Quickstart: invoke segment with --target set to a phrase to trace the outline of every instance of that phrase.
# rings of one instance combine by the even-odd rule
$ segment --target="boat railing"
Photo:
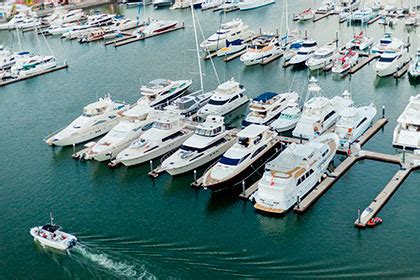
[[[66,128],[67,126],[60,128],[48,134],[43,140],[45,142],[54,135]]]

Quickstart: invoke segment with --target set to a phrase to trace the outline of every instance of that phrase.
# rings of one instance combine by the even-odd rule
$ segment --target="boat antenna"
[[[146,6],[145,1],[147,0],[143,0],[143,7],[144,11],[145,23],[147,19],[146,9]]]
[[[50,224],[53,225],[54,225],[54,219],[52,211],[50,213]]]
[[[136,17],[137,20],[136,25],[137,29],[140,25],[140,17],[141,9],[141,5],[138,5],[138,9]],[[145,2],[145,0],[142,1]]]
[[[194,35],[196,48],[196,52],[198,64],[200,80],[200,84],[202,93],[204,93],[203,76],[202,74],[201,59],[199,51],[198,42],[198,38],[196,25],[195,18],[194,10],[192,0],[190,4],[191,8],[191,12],[193,24],[194,31]]]
[[[20,52],[22,52],[22,47],[19,33],[18,28],[17,26],[16,28],[16,32],[18,40],[18,44]]]

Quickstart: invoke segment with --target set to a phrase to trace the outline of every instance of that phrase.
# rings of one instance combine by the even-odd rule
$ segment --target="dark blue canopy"
[[[265,102],[269,100],[278,95],[277,93],[273,92],[265,92],[253,99],[253,101],[261,102]]]

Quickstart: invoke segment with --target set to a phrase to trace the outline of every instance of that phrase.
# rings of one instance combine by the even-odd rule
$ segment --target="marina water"
[[[72,148],[49,147],[41,140],[49,133],[66,125],[80,114],[83,106],[108,93],[114,98],[132,103],[139,99],[139,86],[155,78],[180,79],[194,79],[193,89],[199,88],[195,54],[190,10],[154,10],[150,5],[147,9],[147,17],[185,21],[187,28],[116,49],[99,43],[81,45],[75,41],[63,41],[56,37],[47,39],[58,60],[67,59],[70,68],[0,88],[1,147],[0,158],[0,278],[60,278],[97,279],[118,278],[184,278],[269,277],[284,278],[359,277],[366,276],[399,278],[406,277],[420,277],[420,224],[419,220],[420,180],[419,171],[412,173],[380,213],[385,224],[371,230],[357,230],[353,228],[357,208],[365,208],[399,168],[391,164],[368,161],[357,163],[302,217],[291,213],[280,219],[257,214],[251,204],[230,196],[214,196],[208,191],[190,189],[193,174],[172,178],[166,174],[154,180],[148,178],[149,165],[111,170],[104,163],[75,161],[71,158]],[[324,73],[315,74],[325,94],[331,96],[340,94],[346,89],[352,93],[355,104],[375,103],[379,111],[383,105],[391,122],[364,147],[369,150],[392,153],[392,131],[410,96],[420,92],[420,87],[410,83],[406,77],[397,81],[393,78],[378,79],[369,64],[350,78],[338,79]],[[221,82],[233,77],[245,86],[249,97],[254,97],[265,91],[285,91],[291,88],[301,94],[305,92],[309,75],[307,70],[282,69],[280,59],[265,66],[244,67],[238,59],[228,63],[216,58],[215,62]],[[81,243],[68,253],[59,253],[41,247],[30,238],[29,228],[47,222],[51,209],[58,224],[77,236]],[[342,43],[347,42],[360,27],[338,26],[337,17],[332,16],[315,23],[289,25],[305,30],[321,44],[334,39],[337,30]],[[263,31],[272,32],[281,27],[281,2],[255,11],[228,13],[227,20],[240,17],[257,31],[260,25]],[[221,20],[217,13],[198,11],[198,18],[206,36],[215,32]],[[209,61],[204,63],[206,90],[214,89],[218,84]],[[2,31],[0,35],[0,44],[17,48],[16,32]],[[115,5],[102,7],[104,11],[124,14],[134,19],[138,8],[128,9]],[[37,41],[32,33],[26,33],[21,37],[23,49],[37,51]],[[289,4],[289,16],[314,5],[313,1],[295,1]],[[365,30],[377,40],[383,35],[383,27],[374,23]],[[413,29],[410,33],[411,53],[419,46],[419,34]],[[393,31],[395,36],[407,40],[407,33],[402,22]],[[344,158],[336,156],[336,165]]]

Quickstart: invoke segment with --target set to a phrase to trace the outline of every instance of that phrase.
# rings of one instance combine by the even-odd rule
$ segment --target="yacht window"
[[[323,157],[330,151],[328,147],[322,154],[322,158]]]
[[[239,96],[237,95],[235,96],[231,99],[229,101],[230,103],[239,98]]]
[[[169,123],[154,122],[153,124],[153,128],[161,129],[165,130],[169,130],[171,128],[171,124]]]
[[[329,118],[335,114],[335,111],[334,110],[332,111],[328,114],[325,116],[324,121],[328,120]]]
[[[366,121],[367,121],[367,119],[365,116],[359,123],[356,127],[357,128],[361,125]]]
[[[304,43],[303,42],[302,47],[308,48],[309,47],[314,47],[318,45],[314,42],[312,43]]]
[[[299,51],[298,50],[297,55],[307,55],[310,53],[308,52],[303,51]]]
[[[299,185],[306,180],[309,176],[313,174],[314,171],[311,169],[304,174],[298,179],[297,185]]]
[[[144,126],[143,125],[142,131],[144,131],[148,130],[153,127],[153,123],[150,123],[148,124]]]
[[[168,140],[176,138],[181,136],[184,135],[181,131],[177,131],[179,132],[176,132],[162,139],[162,142],[164,142]]]
[[[208,104],[212,105],[216,105],[219,106],[224,104],[228,102],[230,100],[216,100],[210,99],[208,103]]]
[[[241,137],[238,139],[238,143],[243,146],[246,147],[248,147],[250,143],[250,139],[246,137]]]
[[[218,140],[209,145],[202,148],[198,148],[185,145],[181,145],[180,149],[184,151],[193,151],[191,152],[197,151],[198,153],[202,152],[219,145],[222,143],[226,142],[226,139],[222,138]]]
[[[106,120],[100,120],[98,121],[92,125],[95,125],[93,126],[106,122]]]
[[[394,61],[397,57],[396,56],[394,57],[384,57],[382,55],[379,59],[379,62],[388,62],[386,63]]]
[[[262,138],[262,134],[260,134],[255,138],[254,143],[255,145],[259,143],[260,142]]]
[[[262,146],[256,150],[253,154],[251,158],[253,158],[261,153],[267,146],[268,145],[264,145]]]
[[[233,159],[223,156],[222,156],[219,162],[223,164],[232,166],[236,166],[240,163],[241,159]]]

